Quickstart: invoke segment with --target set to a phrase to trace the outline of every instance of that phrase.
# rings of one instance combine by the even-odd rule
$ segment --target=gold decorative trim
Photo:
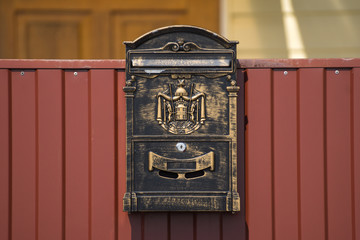
[[[149,171],[153,171],[155,168],[159,170],[166,171],[179,174],[176,178],[181,179],[186,179],[185,174],[188,173],[208,169],[211,171],[215,171],[214,158],[214,152],[212,151],[203,155],[197,157],[185,159],[170,158],[162,156],[151,151],[149,153]]]

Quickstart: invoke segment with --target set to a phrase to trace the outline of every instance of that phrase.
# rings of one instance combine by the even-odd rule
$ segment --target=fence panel
[[[0,60],[0,239],[115,239],[119,240],[176,239],[234,239],[241,232],[239,215],[215,213],[138,213],[129,215],[122,211],[122,198],[126,191],[125,132],[125,98],[122,89],[125,83],[124,61],[84,61]],[[240,67],[247,72],[246,93],[246,113],[249,121],[246,132],[246,200],[246,216],[250,240],[313,239],[360,239],[360,123],[360,60],[240,60]]]

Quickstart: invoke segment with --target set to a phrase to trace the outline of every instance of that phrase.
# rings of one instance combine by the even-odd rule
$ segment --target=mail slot
[[[124,196],[124,211],[132,212],[143,211],[240,211],[240,199],[237,189],[237,151],[238,147],[237,136],[237,104],[238,96],[242,102],[244,97],[238,95],[239,88],[236,77],[236,48],[237,42],[228,40],[212,32],[197,27],[187,26],[171,26],[152,31],[131,42],[126,42],[126,84],[124,88],[126,101],[127,137],[127,191]]]

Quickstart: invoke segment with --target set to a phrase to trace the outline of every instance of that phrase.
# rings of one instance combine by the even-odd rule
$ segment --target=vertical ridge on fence
[[[89,203],[88,194],[89,187],[88,183],[89,165],[89,156],[88,113],[88,71],[75,71],[69,70],[65,72],[65,112],[66,140],[65,138],[66,148],[66,203],[65,218],[66,227],[65,240],[80,239],[89,239],[88,233]]]
[[[220,240],[222,236],[220,234],[220,214],[218,213],[197,213],[196,221],[197,219],[196,228],[197,226],[196,233],[197,239],[195,240]]]
[[[38,91],[38,70],[35,70],[35,239],[37,240],[39,237],[39,112]]]
[[[171,240],[183,240],[181,239],[195,240],[193,232],[195,231],[194,226],[194,222],[193,213],[171,213],[170,216],[171,219],[170,224]]]
[[[168,238],[168,214],[166,213],[145,213],[144,215],[144,219],[143,223],[144,225],[143,230],[144,240],[167,240]]]
[[[10,141],[11,139],[10,134],[11,130],[10,105],[11,90],[10,85],[10,77],[8,69],[0,69],[0,214],[0,239],[10,239],[10,231],[11,213],[10,209],[11,203],[11,186],[10,159],[11,145]]]
[[[302,239],[312,239],[325,240],[325,226],[324,181],[324,130],[323,126],[324,122],[324,95],[323,82],[324,76],[322,68],[299,69],[299,130],[299,139],[300,163],[298,167],[300,171],[300,195],[301,229],[301,235]]]
[[[323,139],[324,145],[323,149],[324,159],[324,209],[325,216],[324,214],[325,230],[325,239],[328,239],[329,234],[328,233],[328,226],[329,228],[328,219],[328,197],[327,199],[328,193],[328,189],[327,184],[328,186],[327,167],[327,163],[328,159],[327,148],[328,147],[327,140],[327,90],[326,92],[327,86],[326,70],[324,67],[323,72],[323,120],[324,118],[323,125]]]
[[[334,69],[327,69],[326,74],[327,86],[326,90],[327,94],[326,104],[327,132],[327,188],[328,216],[328,231],[329,239],[337,239],[352,240],[352,221],[351,216],[352,212],[351,205],[351,143],[350,134],[351,130],[350,123],[350,117],[351,113],[350,106],[350,75],[351,73],[349,69],[341,69],[337,71]]]
[[[62,70],[38,70],[37,76],[38,122],[38,182],[38,234],[38,240],[55,239],[53,240],[62,239],[62,179],[62,162],[63,158],[62,145],[62,106]]]
[[[273,112],[274,120],[274,137],[273,141],[274,147],[274,186],[275,223],[275,237],[277,240],[298,239],[298,201],[297,190],[298,186],[297,177],[297,114],[296,103],[297,99],[296,94],[296,70],[289,69],[285,71],[281,70],[274,70],[274,86],[273,90],[274,100]]]
[[[355,194],[355,188],[354,190],[355,185],[354,180],[354,151],[354,72],[355,71],[351,70],[350,77],[350,140],[351,144],[350,146],[351,150],[350,154],[351,164],[350,162],[351,176],[351,206],[352,212],[351,210],[352,231],[352,238],[355,239],[355,214],[354,216],[355,208],[355,204],[354,200]]]
[[[88,132],[88,164],[88,214],[88,240],[92,240],[92,223],[93,219],[92,212],[93,211],[92,206],[92,183],[93,185],[92,176],[92,167],[93,169],[92,162],[92,149],[93,147],[92,142],[93,138],[92,133],[92,120],[93,122],[92,115],[92,70],[89,70],[87,75],[87,102],[88,100],[87,108],[87,112],[88,116],[87,120]]]
[[[91,182],[90,194],[91,224],[91,240],[114,239],[115,229],[115,223],[114,214],[115,206],[114,197],[115,199],[114,191],[115,173],[114,169],[115,165],[115,146],[114,137],[115,133],[114,118],[114,70],[104,70],[96,69],[90,71],[90,90],[89,99],[90,107],[89,111],[90,125],[89,127],[91,156],[90,161],[91,169],[89,178]]]
[[[62,108],[62,160],[62,173],[61,171],[62,179],[62,200],[61,198],[62,204],[62,240],[66,240],[66,103],[65,98],[66,94],[65,87],[65,71],[61,70],[61,94],[62,102],[61,100]]]
[[[36,213],[35,209],[36,203],[36,152],[36,138],[35,93],[35,71],[31,70],[21,71],[15,70],[11,72],[12,86],[12,164],[12,240],[29,239],[35,239],[36,229]]]
[[[300,134],[300,78],[300,71],[301,70],[297,69],[296,74],[296,146],[296,153],[297,157],[296,161],[297,167],[296,165],[297,171],[297,197],[298,203],[297,201],[298,227],[298,239],[301,240],[302,238],[302,211],[301,213],[302,208],[301,189],[302,183],[301,181],[302,177],[301,173],[302,173],[300,165],[301,150],[300,147],[301,147],[300,142],[300,138],[302,134]]]
[[[248,69],[247,72],[249,81],[246,84],[246,110],[249,121],[246,132],[247,136],[246,153],[246,172],[247,176],[246,180],[247,212],[247,222],[249,229],[249,238],[253,240],[268,240],[272,239],[272,186],[272,181],[271,136],[271,69]]]
[[[360,240],[360,146],[360,87],[360,68],[353,68],[353,83],[352,87],[353,97],[352,101],[353,103],[352,108],[353,106],[353,141],[353,185],[353,207],[352,211],[353,215],[353,239]]]
[[[270,93],[271,91],[270,98],[270,118],[271,130],[270,136],[271,136],[270,140],[270,144],[271,152],[270,150],[271,156],[271,206],[272,220],[271,224],[272,230],[272,239],[276,239],[276,234],[275,236],[276,231],[275,226],[275,200],[274,181],[275,183],[274,168],[275,163],[274,154],[274,73],[272,69],[271,71],[270,86]]]
[[[13,205],[13,200],[12,202],[13,196],[13,153],[12,155],[13,146],[12,141],[13,143],[13,136],[12,132],[13,126],[13,122],[12,111],[13,113],[12,106],[12,73],[11,75],[9,70],[8,74],[9,78],[9,97],[8,95],[9,103],[9,132],[9,210],[9,219],[8,226],[9,224],[9,229],[8,236],[9,234],[9,239],[12,240],[12,229],[13,209],[12,211]]]
[[[119,114],[118,107],[119,109],[118,100],[118,83],[117,70],[114,69],[113,74],[113,85],[114,87],[112,91],[113,93],[114,109],[113,107],[114,115],[114,120],[113,118],[114,126],[114,160],[114,168],[113,172],[114,176],[114,198],[113,202],[114,206],[114,211],[113,215],[114,219],[114,224],[115,230],[114,235],[114,239],[117,240],[119,239],[119,220],[118,216],[119,208],[119,184],[118,180],[119,156],[119,150],[118,146],[119,142],[119,138],[118,134],[119,130],[118,119]]]

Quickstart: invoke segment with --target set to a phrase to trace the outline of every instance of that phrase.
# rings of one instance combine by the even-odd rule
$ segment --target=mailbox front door
[[[237,147],[244,142],[237,143],[237,102],[239,87],[236,80],[236,42],[230,41],[216,34],[200,28],[187,26],[172,26],[147,33],[133,42],[126,42],[126,85],[124,89],[126,97],[127,111],[127,192],[124,197],[124,210],[129,212],[146,211],[240,211],[240,199],[237,190]]]

